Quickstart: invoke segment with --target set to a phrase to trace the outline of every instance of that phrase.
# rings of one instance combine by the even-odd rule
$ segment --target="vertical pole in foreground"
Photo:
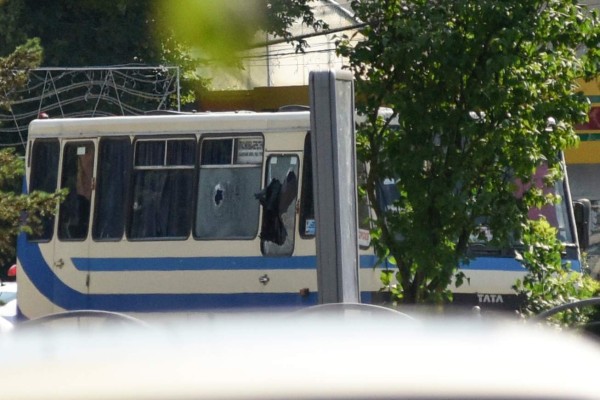
[[[312,149],[313,159],[313,177],[315,204],[317,262],[319,303],[360,302],[360,294],[358,283],[358,228],[357,203],[356,162],[354,123],[354,89],[352,76],[349,72],[331,71],[314,71],[309,74],[309,83]]]

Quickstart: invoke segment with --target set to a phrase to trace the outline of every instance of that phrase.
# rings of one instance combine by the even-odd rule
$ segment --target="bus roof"
[[[228,132],[258,132],[268,130],[289,131],[308,130],[310,126],[310,114],[307,110],[298,112],[280,112],[258,113],[234,112],[202,113],[167,115],[135,116],[119,116],[88,118],[35,119],[29,125],[29,138],[43,137],[72,136],[83,137],[137,133],[139,134],[192,133],[205,132],[209,133]]]

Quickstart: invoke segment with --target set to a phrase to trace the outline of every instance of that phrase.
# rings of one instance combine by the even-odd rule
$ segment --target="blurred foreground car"
[[[376,312],[363,312],[355,309],[340,313],[300,312],[272,314],[213,315],[205,318],[158,322],[151,327],[134,324],[93,330],[38,326],[23,330],[15,329],[0,339],[1,398],[15,399],[430,399],[598,399],[597,369],[600,364],[600,349],[597,342],[569,333],[545,330],[541,325],[526,326],[505,321],[411,318]]]

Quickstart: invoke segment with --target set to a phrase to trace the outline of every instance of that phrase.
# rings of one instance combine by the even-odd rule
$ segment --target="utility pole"
[[[313,179],[315,202],[317,265],[319,303],[360,303],[360,294],[358,278],[359,259],[358,254],[358,232],[356,163],[354,108],[354,83],[351,74],[345,71],[314,71],[309,74],[309,85],[311,120],[311,142],[313,158]]]

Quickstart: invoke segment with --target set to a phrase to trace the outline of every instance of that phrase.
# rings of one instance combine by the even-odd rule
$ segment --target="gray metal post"
[[[311,117],[311,128],[313,163],[313,176],[315,203],[317,266],[319,303],[360,302],[358,278],[359,259],[358,254],[358,228],[357,205],[356,160],[354,125],[354,88],[351,73],[336,71],[316,71],[309,74],[309,86]]]

